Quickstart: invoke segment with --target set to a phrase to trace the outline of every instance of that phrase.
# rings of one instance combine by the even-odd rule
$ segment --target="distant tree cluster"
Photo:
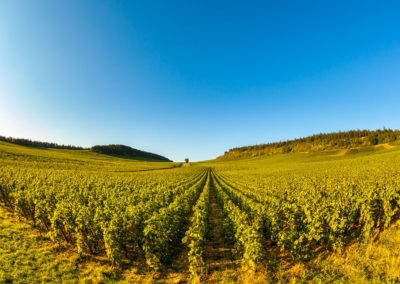
[[[113,144],[109,145],[97,145],[90,148],[91,151],[103,154],[117,156],[122,156],[135,158],[136,157],[148,159],[152,159],[161,161],[165,161],[172,162],[169,159],[160,155],[143,151],[132,148],[128,146],[122,145]]]
[[[2,141],[16,144],[20,145],[33,147],[50,148],[63,149],[80,150],[84,150],[85,148],[77,146],[67,145],[60,145],[55,143],[47,142],[34,141],[29,139],[0,136],[0,141]]]
[[[266,155],[278,153],[299,152],[309,152],[347,148],[372,145],[393,142],[400,139],[400,130],[384,129],[382,130],[352,130],[343,132],[343,131],[332,133],[322,133],[302,138],[291,140],[272,143],[234,148],[227,151],[221,156],[218,158],[227,158],[246,157]]]

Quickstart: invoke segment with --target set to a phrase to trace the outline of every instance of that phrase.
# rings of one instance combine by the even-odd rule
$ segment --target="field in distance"
[[[168,283],[189,282],[230,283],[234,282],[265,283],[303,281],[324,282],[330,281],[349,282],[400,282],[400,144],[395,141],[362,147],[353,147],[306,153],[298,152],[192,163],[187,167],[179,167],[180,163],[140,161],[108,156],[84,150],[42,149],[0,142],[0,282],[82,281],[95,282],[153,282]]]
[[[112,156],[99,153],[88,150],[80,150],[60,149],[36,147],[28,147],[2,141],[0,141],[0,158],[3,165],[13,166],[22,168],[26,167],[51,169],[60,170],[74,169],[78,171],[122,172],[131,172],[158,169],[178,167],[181,163],[155,161],[151,159],[139,158],[134,159]]]

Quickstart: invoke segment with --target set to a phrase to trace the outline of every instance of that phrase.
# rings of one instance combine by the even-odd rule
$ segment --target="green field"
[[[227,282],[269,283],[284,282],[396,282],[400,280],[400,146],[398,142],[361,147],[350,147],[325,151],[295,152],[248,158],[223,159],[194,163],[184,167],[179,163],[124,159],[100,154],[85,150],[68,150],[26,147],[0,141],[0,283],[64,282],[157,282],[166,283],[200,281],[212,283]]]

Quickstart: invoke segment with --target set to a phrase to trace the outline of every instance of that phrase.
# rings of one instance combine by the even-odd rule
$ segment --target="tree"
[[[376,133],[373,133],[369,135],[368,138],[369,141],[371,145],[377,145],[379,143],[378,136]]]

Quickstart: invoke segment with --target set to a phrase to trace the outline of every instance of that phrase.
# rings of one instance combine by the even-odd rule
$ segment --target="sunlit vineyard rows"
[[[294,155],[295,162],[291,162],[289,155],[277,160],[254,159],[235,161],[222,161],[192,164],[192,166],[139,172],[80,170],[61,166],[44,168],[26,161],[18,163],[5,162],[0,165],[0,204],[49,236],[53,242],[72,246],[79,254],[105,255],[113,266],[118,267],[130,259],[139,256],[143,258],[148,268],[154,271],[170,266],[179,253],[185,253],[188,260],[187,270],[194,276],[206,275],[208,271],[206,249],[210,228],[209,223],[211,197],[222,211],[221,224],[228,238],[233,242],[237,258],[245,271],[256,272],[268,257],[267,249],[272,246],[290,254],[293,259],[301,261],[312,258],[317,248],[339,253],[349,240],[366,241],[387,228],[400,216],[400,156],[398,150],[377,155],[363,155],[356,158],[336,158],[332,155],[323,159]]]
[[[387,229],[395,219],[399,218],[400,200],[400,161],[398,155],[384,159],[365,159],[304,166],[300,169],[294,169],[282,171],[273,169],[259,168],[246,169],[243,164],[241,168],[233,168],[228,165],[218,167],[215,171],[218,185],[242,211],[247,213],[252,224],[257,224],[259,233],[272,244],[291,252],[293,257],[302,259],[310,257],[315,247],[322,246],[334,250],[342,250],[347,237],[353,237],[366,240],[379,230]]]

